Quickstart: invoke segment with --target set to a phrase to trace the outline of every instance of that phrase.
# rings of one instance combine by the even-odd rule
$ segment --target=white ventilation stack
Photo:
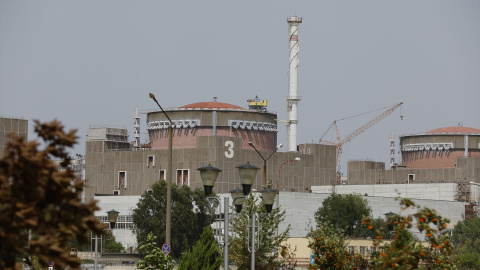
[[[137,108],[134,111],[134,136],[133,134],[134,140],[134,145],[132,145],[136,148],[140,147],[140,114]]]
[[[299,61],[298,57],[299,49],[298,42],[299,38],[298,31],[299,24],[302,23],[302,18],[296,16],[292,16],[287,19],[289,26],[289,53],[290,57],[289,70],[288,77],[289,75],[289,95],[286,100],[287,102],[287,145],[288,151],[297,151],[297,128],[298,118],[297,113],[298,108],[298,103],[301,97],[297,96],[298,92],[297,85],[298,65]]]

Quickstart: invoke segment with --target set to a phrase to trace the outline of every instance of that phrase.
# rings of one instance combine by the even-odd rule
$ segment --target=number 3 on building
[[[227,146],[227,151],[225,151],[225,154],[226,158],[233,158],[234,154],[234,149],[233,151],[234,143],[231,141],[226,141],[225,144],[226,148]]]

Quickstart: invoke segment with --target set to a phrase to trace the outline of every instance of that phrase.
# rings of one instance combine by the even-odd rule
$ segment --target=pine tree
[[[138,261],[136,265],[137,269],[153,269],[170,270],[174,268],[173,262],[171,257],[166,255],[157,245],[155,241],[157,238],[150,232],[147,237],[147,243],[143,245],[139,248],[139,252],[147,254],[143,258]]]
[[[260,233],[260,241],[258,244],[258,248],[255,252],[255,269],[259,270],[278,269],[285,266],[286,262],[278,259],[279,255],[277,250],[286,240],[289,235],[290,229],[289,225],[284,232],[278,233],[278,225],[285,220],[285,211],[281,211],[280,208],[274,208],[268,215],[264,203],[259,201],[259,198],[251,193],[245,200],[242,212],[236,215],[231,220],[232,231],[235,236],[231,243],[229,254],[235,261],[239,269],[250,269],[251,261],[251,253],[249,249],[251,246],[251,242],[249,243],[251,236],[248,231],[251,227],[251,221],[253,214],[257,215],[260,226],[257,228],[257,232]]]
[[[221,255],[217,242],[214,238],[213,232],[210,226],[205,227],[201,236],[198,242],[186,253],[181,257],[180,261],[179,270],[188,270],[195,269],[214,270],[219,269],[223,261]]]

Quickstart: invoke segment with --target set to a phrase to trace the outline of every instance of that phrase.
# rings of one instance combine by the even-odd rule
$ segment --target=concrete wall
[[[448,168],[407,168],[399,167],[389,170],[384,170],[377,164],[381,162],[365,161],[348,161],[348,184],[357,185],[364,184],[362,185],[383,184],[393,184],[416,183],[444,183],[473,182],[480,183],[480,157],[458,157],[456,160],[456,167]]]
[[[291,237],[305,237],[310,230],[310,226],[315,226],[314,214],[322,204],[323,200],[328,197],[332,193],[306,193],[280,192],[280,207],[286,210],[286,218],[284,223],[280,226],[279,230],[284,231],[289,224],[291,227]],[[434,209],[444,217],[450,218],[451,222],[446,229],[452,229],[457,222],[463,219],[465,211],[465,202],[438,200],[413,199],[414,202],[424,207],[428,207]],[[369,205],[372,209],[372,218],[380,217],[384,218],[384,214],[390,212],[406,215],[414,213],[418,209],[408,209],[402,212],[398,202],[393,198],[367,196],[363,198],[368,199]]]
[[[141,195],[152,186],[154,182],[160,179],[160,170],[165,171],[167,180],[169,173],[167,169],[168,162],[167,155],[167,150],[109,151],[104,151],[103,142],[99,141],[86,141],[86,157],[85,176],[87,180],[86,191],[86,200],[92,199],[95,193],[112,194],[116,190],[122,195]],[[173,182],[177,183],[177,170],[188,171],[188,184],[193,189],[203,187],[200,175],[197,169],[209,164],[222,170],[213,189],[218,193],[225,193],[241,186],[237,166],[249,163],[259,168],[253,188],[259,190],[263,189],[263,160],[254,149],[242,149],[243,140],[237,137],[217,136],[204,136],[196,138],[196,147],[191,149],[173,149]],[[274,188],[279,187],[280,191],[287,191],[308,192],[311,186],[327,185],[333,182],[335,178],[335,146],[331,146],[315,144],[300,145],[301,152],[278,152],[272,155],[267,162],[267,180],[271,180]],[[126,176],[125,186],[119,187],[119,172],[125,172]],[[260,151],[263,157],[267,157],[273,152],[265,151]],[[297,157],[301,157],[301,161],[291,161]],[[149,156],[154,163],[149,163]]]
[[[455,201],[455,197],[457,193],[456,189],[457,183],[446,183],[438,184],[410,184],[366,185],[348,185],[326,186],[316,186],[312,187],[312,192],[317,193],[332,193],[333,191],[337,194],[351,194],[353,193],[361,195],[379,197],[387,197],[394,198],[399,197],[404,198],[419,199],[436,200]]]

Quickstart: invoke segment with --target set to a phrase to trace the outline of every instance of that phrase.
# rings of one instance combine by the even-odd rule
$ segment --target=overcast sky
[[[346,175],[346,162],[355,158],[389,162],[389,134],[398,135],[423,132],[442,127],[459,125],[480,128],[480,1],[405,0],[399,1],[320,1],[69,1],[20,1],[0,0],[0,116],[28,119],[31,132],[34,118],[43,121],[59,120],[69,129],[79,129],[80,144],[71,152],[83,154],[88,125],[110,125],[127,127],[133,140],[133,113],[135,108],[142,110],[157,109],[156,104],[147,97],[152,91],[164,108],[177,107],[218,97],[218,101],[248,107],[246,100],[256,97],[268,100],[268,109],[277,112],[279,119],[286,119],[288,55],[288,30],[287,17],[296,15],[304,18],[300,28],[299,96],[303,97],[299,105],[298,143],[317,142],[333,121],[403,102],[401,108],[345,145],[341,169]],[[381,111],[337,122],[342,139],[378,115]],[[286,132],[284,124],[279,124],[278,141],[286,146]],[[332,132],[327,132],[325,140],[335,140]],[[142,116],[142,133],[146,132],[145,116]]]

